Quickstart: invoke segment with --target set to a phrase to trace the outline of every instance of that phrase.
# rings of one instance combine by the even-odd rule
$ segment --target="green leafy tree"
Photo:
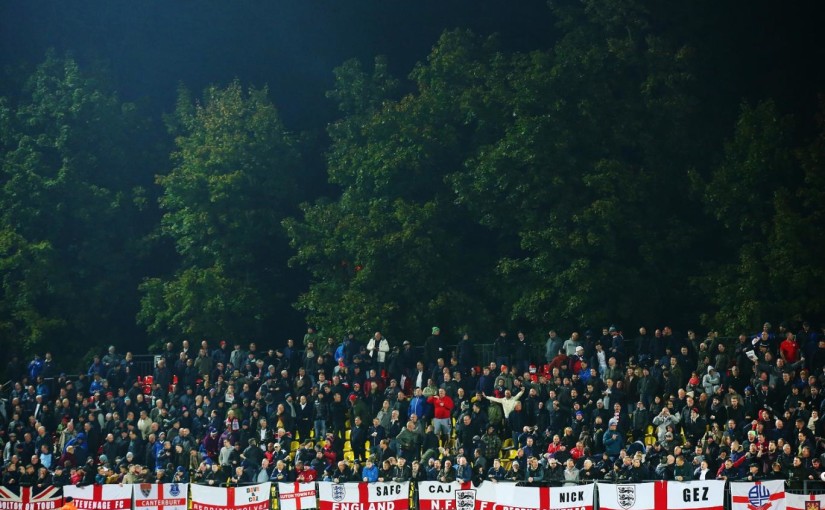
[[[686,193],[688,170],[696,163],[700,140],[697,103],[691,94],[691,48],[674,45],[653,29],[654,22],[640,2],[593,1],[552,3],[562,36],[551,51],[514,56],[514,72],[507,76],[512,119],[501,137],[482,150],[459,171],[450,176],[459,200],[477,215],[483,224],[516,232],[521,252],[502,258],[497,270],[508,286],[517,286],[520,292],[510,304],[513,318],[559,325],[604,324],[617,319],[633,322],[686,316],[694,296],[686,278],[694,269],[697,212],[701,209]]]
[[[708,314],[707,321],[731,334],[773,317],[801,319],[809,315],[817,316],[825,311],[825,302],[815,286],[825,275],[819,254],[825,246],[822,187],[823,163],[821,158],[825,137],[821,131],[807,146],[796,142],[800,128],[792,117],[781,114],[771,100],[752,106],[744,105],[732,139],[727,145],[723,161],[716,166],[709,180],[701,183],[707,207],[717,218],[724,232],[716,249],[720,256],[716,263],[708,266],[705,277],[698,282],[712,298],[716,312]]]
[[[308,268],[313,278],[309,291],[300,297],[298,307],[327,332],[383,330],[396,338],[420,339],[432,323],[460,327],[488,328],[499,312],[489,308],[494,305],[488,280],[496,255],[496,234],[478,225],[456,201],[444,177],[459,167],[490,129],[465,116],[467,107],[452,92],[456,89],[469,98],[471,87],[485,80],[486,65],[494,51],[466,33],[454,33],[443,36],[430,58],[426,73],[422,67],[411,75],[419,92],[395,99],[396,81],[388,75],[385,61],[379,57],[369,73],[353,60],[336,70],[337,86],[330,94],[346,116],[328,129],[333,141],[328,160],[330,181],[342,188],[339,199],[303,206],[303,220],[290,220],[285,223],[297,253],[291,263]]]
[[[602,323],[619,318],[629,321],[695,316],[701,303],[686,276],[696,273],[700,222],[705,219],[700,203],[688,194],[688,170],[706,159],[697,101],[692,95],[691,50],[655,32],[651,16],[640,3],[594,1],[553,3],[562,36],[551,51],[508,54],[496,50],[495,40],[483,40],[461,31],[444,34],[425,63],[420,63],[410,75],[414,91],[397,100],[387,96],[390,86],[380,60],[370,76],[351,63],[338,72],[339,84],[332,96],[345,106],[358,106],[330,129],[333,141],[329,163],[330,180],[342,188],[340,199],[305,207],[304,221],[287,223],[297,253],[292,262],[310,268],[314,281],[298,305],[320,323],[362,329],[384,323],[405,333],[423,331],[428,319],[438,318],[488,331],[504,321],[522,325]]]
[[[3,283],[0,298],[0,325],[6,346],[22,344],[26,352],[52,350],[62,357],[85,352],[88,348],[107,343],[125,344],[135,339],[137,331],[129,326],[136,310],[136,293],[146,210],[146,172],[140,164],[153,161],[146,124],[132,104],[121,102],[97,76],[82,72],[75,60],[49,55],[28,80],[24,90],[14,99],[0,99],[0,277]]]
[[[299,200],[297,185],[301,169],[297,138],[286,130],[265,89],[244,90],[236,81],[225,88],[211,87],[205,91],[202,102],[193,103],[185,91],[181,92],[176,111],[169,121],[177,149],[173,155],[174,167],[169,174],[158,177],[158,184],[163,188],[161,232],[174,242],[180,261],[174,276],[148,278],[141,286],[143,297],[138,318],[156,338],[179,337],[257,339],[268,337],[280,324],[279,312],[285,305],[284,273],[287,256],[287,242],[280,223],[286,215],[293,212]]]

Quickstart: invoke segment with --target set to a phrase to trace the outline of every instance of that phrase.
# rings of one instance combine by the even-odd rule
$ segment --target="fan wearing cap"
[[[611,418],[608,423],[608,430],[603,433],[603,443],[605,447],[605,451],[612,461],[616,459],[624,445],[624,435],[617,430],[618,426],[618,420],[614,418]]]
[[[203,446],[207,457],[208,457],[213,461],[217,461],[220,449],[222,445],[220,439],[217,428],[213,427],[210,427],[202,441]]]
[[[706,432],[708,423],[706,419],[700,415],[698,407],[693,407],[690,411],[689,415],[685,421],[684,428],[686,438],[695,446]]]
[[[575,347],[574,355],[569,356],[568,362],[571,369],[572,373],[576,374],[580,373],[585,366],[585,349],[581,344]]]

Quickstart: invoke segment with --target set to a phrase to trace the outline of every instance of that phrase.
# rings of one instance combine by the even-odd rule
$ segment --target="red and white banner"
[[[698,480],[689,482],[678,482],[674,481],[664,482],[655,482],[654,491],[667,490],[667,509],[672,510],[721,510],[725,501],[725,481],[713,480],[702,481]]]
[[[70,496],[74,498],[73,502],[78,510],[128,510],[132,508],[132,485],[116,485],[99,485],[77,486],[69,485],[63,487],[64,497]]]
[[[461,483],[419,482],[419,510],[501,510],[516,509],[559,510],[563,509],[592,510],[594,489],[593,484],[567,487],[520,487],[510,482],[486,482],[475,488],[469,483]]]
[[[825,494],[814,494],[806,495],[786,493],[786,510],[820,510],[825,509]]]
[[[655,509],[692,510],[719,510],[723,507],[725,499],[724,489],[725,481],[712,481],[676,482],[670,482],[662,481],[650,483],[628,484],[614,484],[598,483],[599,501],[600,510],[651,510]]]
[[[731,482],[731,510],[785,510],[786,504],[784,486],[784,480],[768,480],[770,481],[752,482]]]
[[[317,494],[316,488],[314,482],[306,483],[295,482],[293,483],[278,483],[278,488],[279,510],[305,510],[317,508],[316,498]]]
[[[399,483],[388,482],[335,484],[330,482],[318,482],[320,510],[409,510],[409,482]]]
[[[561,487],[550,487],[550,505],[548,508],[555,510],[568,509],[589,510],[593,510],[593,501],[595,488],[595,484],[591,484]]]
[[[525,509],[546,510],[551,509],[550,502],[550,487],[521,487],[511,483],[498,482],[500,483],[483,483],[475,489],[476,500],[474,508],[478,510],[498,510]],[[466,495],[470,491],[465,491],[464,495],[458,494],[457,510],[470,510],[469,499]]]
[[[134,504],[135,510],[187,510],[188,496],[188,484],[169,483],[165,484],[133,484]]]
[[[0,486],[0,510],[54,510],[60,508],[63,503],[62,498],[61,487],[51,486],[41,490],[31,487],[18,487],[12,490],[6,487]]]
[[[418,483],[419,499],[419,504],[420,510],[455,510],[457,507],[457,491],[470,488],[471,484],[462,484],[458,482],[446,483],[425,481]]]
[[[191,484],[192,498],[192,510],[224,510],[231,509],[254,510],[269,510],[271,495],[271,481],[261,484],[236,487],[214,487]]]

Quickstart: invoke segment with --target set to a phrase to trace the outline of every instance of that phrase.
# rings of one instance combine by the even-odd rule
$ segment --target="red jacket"
[[[434,418],[439,419],[447,419],[451,418],[451,413],[454,406],[452,399],[446,395],[443,397],[433,396],[428,398],[426,401],[434,406]]]
[[[305,482],[303,483],[312,482],[316,480],[317,474],[315,470],[311,468],[307,468],[302,471],[296,471],[296,476],[295,480],[299,482]]]

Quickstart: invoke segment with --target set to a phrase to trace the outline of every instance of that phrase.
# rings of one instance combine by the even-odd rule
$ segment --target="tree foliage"
[[[510,55],[496,50],[495,40],[484,40],[462,31],[444,34],[429,56],[410,76],[415,91],[397,100],[386,94],[383,86],[372,87],[379,99],[364,100],[363,85],[380,83],[381,63],[370,78],[345,67],[333,98],[359,97],[361,109],[342,108],[347,116],[331,129],[330,179],[343,188],[339,200],[306,207],[304,221],[288,224],[298,254],[293,262],[309,266],[315,279],[300,305],[318,322],[361,328],[388,320],[405,333],[423,330],[422,322],[439,319],[490,330],[489,317],[521,324],[577,324],[619,317],[636,320],[677,312],[691,294],[683,277],[692,267],[691,213],[683,212],[691,200],[672,191],[686,188],[690,164],[696,160],[696,100],[690,96],[690,48],[673,46],[653,32],[642,8],[628,9],[612,2],[585,2],[585,8],[562,2],[557,9],[565,34],[551,51]],[[352,273],[350,263],[364,269]]]
[[[161,222],[161,232],[174,241],[180,262],[173,276],[148,278],[140,287],[143,294],[139,319],[153,335],[162,338],[188,336],[203,338],[264,338],[279,324],[278,311],[284,300],[283,283],[288,247],[280,223],[299,201],[300,161],[297,138],[285,129],[265,89],[244,90],[237,81],[225,88],[211,87],[205,91],[202,102],[193,103],[185,91],[181,92],[177,108],[168,123],[175,137],[176,150],[172,156],[175,166],[169,174],[157,177],[163,191],[160,204],[164,213]]]
[[[60,346],[63,353],[84,352],[89,344],[124,343],[136,337],[128,319],[135,314],[134,301],[140,248],[145,229],[141,227],[146,197],[140,162],[152,159],[140,142],[146,141],[146,122],[138,116],[133,105],[122,102],[95,77],[82,72],[74,59],[51,56],[31,75],[18,99],[0,101],[0,274],[3,281],[0,302],[0,328],[6,341],[22,344],[24,348],[54,349]]]
[[[719,256],[699,280],[709,293],[717,311],[707,317],[707,322],[732,331],[750,326],[766,317],[785,317],[799,320],[825,312],[825,302],[815,283],[825,278],[825,272],[819,255],[825,247],[825,219],[823,215],[823,154],[825,135],[822,124],[815,139],[805,144],[798,144],[799,123],[789,116],[782,115],[771,100],[752,106],[744,104],[732,139],[726,146],[723,160],[714,170],[709,180],[702,183],[707,208],[715,215],[725,232],[716,252]]]

